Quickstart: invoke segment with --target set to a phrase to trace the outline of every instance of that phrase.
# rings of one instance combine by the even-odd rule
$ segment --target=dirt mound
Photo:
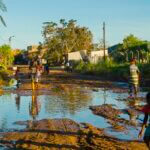
[[[104,105],[94,106],[90,106],[91,111],[92,110],[94,114],[102,116],[108,119],[114,119],[118,117],[120,115],[118,114],[122,114],[120,113],[122,112],[112,107],[112,105],[108,104],[102,104]]]
[[[115,138],[107,136],[104,132],[103,129],[99,129],[89,124],[83,123],[84,124],[79,124],[71,120],[67,119],[54,119],[48,120],[44,119],[46,120],[34,121],[35,122],[29,121],[28,121],[23,124],[27,124],[27,128],[24,130],[19,132],[15,132],[5,133],[3,137],[0,139],[0,143],[1,143],[8,147],[13,148],[21,149],[36,150],[44,150],[42,149],[47,150],[49,149],[54,150],[62,149],[60,150],[78,149],[101,150],[107,150],[107,149],[111,150],[118,149],[122,150],[127,149],[136,149],[145,150],[147,149],[145,144],[141,142],[131,141],[129,142],[125,141],[121,141]]]
[[[136,110],[132,109],[128,109],[120,110],[112,107],[112,105],[108,104],[102,104],[104,105],[94,106],[90,106],[90,108],[94,114],[101,116],[109,120],[107,120],[107,121],[115,131],[120,132],[127,130],[128,126],[133,126],[135,127],[139,125],[135,122],[135,119],[138,114],[138,112]],[[128,120],[124,118],[120,117],[121,112],[122,113],[125,113],[129,115],[130,120]]]

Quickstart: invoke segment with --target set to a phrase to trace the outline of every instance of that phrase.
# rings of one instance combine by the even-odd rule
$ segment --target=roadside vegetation
[[[0,85],[2,85],[7,84],[7,85],[11,82],[11,78],[10,77],[11,73],[12,73],[9,69],[13,63],[14,59],[14,55],[13,54],[10,46],[8,45],[4,45],[0,46]]]
[[[8,69],[12,64],[14,59],[13,52],[12,54],[11,47],[8,45],[4,45],[6,44],[0,46],[0,86],[6,84],[6,85],[10,84],[11,80],[11,78],[9,77],[11,73]],[[2,12],[6,12],[7,10],[7,9],[5,5],[2,0],[0,0],[0,9]],[[6,24],[2,16],[0,14],[0,21],[6,28]]]
[[[102,60],[95,64],[90,62],[86,63],[82,61],[81,61],[74,63],[73,70],[78,73],[90,75],[92,75],[98,76],[102,79],[117,81],[128,81],[129,75],[129,63],[117,63],[111,60],[109,60],[107,59],[106,61]],[[143,85],[147,85],[149,84],[150,70],[150,63],[144,64],[139,63],[138,66],[140,70],[141,74],[141,84]]]
[[[128,63],[124,64],[119,64],[111,60],[106,59],[108,60],[103,61],[105,60],[100,60],[100,61],[96,63],[92,63],[88,62],[89,63],[85,63],[82,61],[80,61],[76,63],[75,64],[73,68],[74,71],[79,73],[91,75],[95,75],[100,76],[100,77],[105,79],[120,80],[127,80],[128,78],[128,71],[129,73],[128,67]]]

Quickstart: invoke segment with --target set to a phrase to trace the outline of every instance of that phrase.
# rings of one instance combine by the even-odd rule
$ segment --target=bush
[[[89,62],[87,63],[85,63],[82,61],[77,62],[75,66],[73,67],[75,71],[81,73],[86,74],[97,75],[103,78],[109,79],[126,80],[128,79],[129,73],[129,65],[127,64],[118,64],[111,60],[112,59],[107,59],[106,61],[102,60],[101,59],[98,63],[94,64]]]
[[[120,64],[115,62],[110,59],[105,61],[102,60],[95,64],[89,63],[85,63],[82,61],[77,62],[75,66],[74,67],[74,71],[78,72],[79,73],[95,75],[102,77],[104,79],[109,79],[119,81],[128,81],[129,75],[129,64],[127,63]],[[146,83],[150,83],[150,78],[149,80],[150,74],[150,63],[148,64],[138,64],[139,69],[141,73],[142,79],[141,83],[147,85],[149,85]]]

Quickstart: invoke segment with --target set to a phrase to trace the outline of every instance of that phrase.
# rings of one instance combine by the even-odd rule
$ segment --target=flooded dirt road
[[[51,70],[49,75],[43,75],[40,81],[40,83],[37,89],[33,91],[32,88],[31,81],[28,74],[28,70],[23,68],[20,74],[21,83],[18,89],[15,84],[9,88],[5,87],[3,92],[0,97],[0,132],[2,136],[1,143],[8,145],[21,147],[28,149],[32,145],[32,149],[38,149],[42,148],[49,149],[81,149],[79,148],[88,149],[86,148],[95,149],[125,149],[129,146],[129,149],[147,149],[145,144],[138,140],[137,137],[143,117],[139,110],[140,106],[145,104],[145,99],[144,99],[146,92],[141,92],[138,99],[134,100],[128,99],[128,96],[126,84],[109,82],[109,81],[100,80],[98,77],[84,76],[65,72],[61,70]],[[68,119],[70,119],[69,124],[75,124],[80,128],[75,132],[79,133],[72,139],[72,136],[68,135],[58,136],[57,132],[52,134],[53,136],[47,135],[49,130],[55,129],[55,131],[60,129],[62,118],[67,118],[64,124],[68,124]],[[63,129],[71,132],[72,128],[66,125]],[[42,133],[37,130],[47,129],[47,133]],[[39,125],[42,119],[46,119],[44,125]],[[23,131],[27,129],[36,131],[33,133]],[[86,132],[87,136],[81,136],[79,132]],[[58,142],[61,138],[66,139],[62,144]],[[57,123],[53,120],[58,119],[58,124],[56,130],[53,126],[55,127]],[[46,137],[41,140],[40,142],[40,137]],[[93,135],[94,131],[98,137]],[[63,131],[64,135],[67,131]],[[122,147],[118,147],[121,143]],[[21,143],[18,141],[23,140]],[[70,141],[67,140],[70,137]],[[60,145],[64,145],[61,148]],[[68,145],[74,145],[69,147]],[[91,136],[89,141],[89,136]],[[69,142],[72,141],[72,144]]]

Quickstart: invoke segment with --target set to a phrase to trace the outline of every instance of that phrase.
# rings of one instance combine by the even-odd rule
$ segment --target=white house
[[[91,51],[91,53],[89,57],[89,61],[93,63],[98,63],[96,62],[104,57],[104,50],[99,50],[97,51]],[[105,53],[106,58],[108,55],[108,51],[106,48]]]
[[[68,61],[73,60],[77,61],[81,60],[85,60],[87,57],[87,50],[83,50],[79,51],[73,52],[68,53]]]
[[[93,63],[95,63],[100,59],[104,57],[104,50],[95,51],[91,51],[91,52],[88,56],[87,51],[88,50],[82,50],[80,51],[79,51],[68,53],[68,61],[73,61],[71,60],[75,61],[84,60],[82,61],[88,60]],[[105,55],[107,58],[108,54],[108,50],[105,50]]]

